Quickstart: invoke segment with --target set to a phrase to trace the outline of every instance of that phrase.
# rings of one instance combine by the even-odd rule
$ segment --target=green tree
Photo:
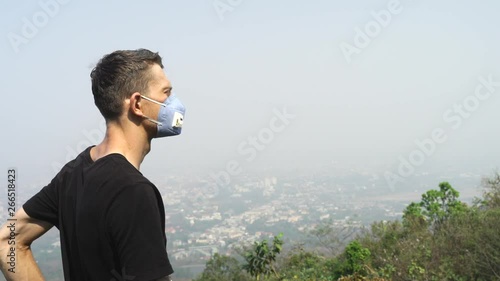
[[[198,278],[194,279],[194,281],[244,281],[251,279],[243,272],[241,267],[239,263],[235,258],[217,254],[219,253],[215,253],[212,257],[206,264],[206,267],[202,273]]]
[[[500,208],[500,175],[498,172],[491,178],[487,178],[483,179],[482,184],[484,188],[483,196],[483,200],[481,201],[482,205],[488,208]]]
[[[277,255],[281,253],[283,242],[282,238],[283,234],[281,232],[279,235],[274,237],[272,245],[269,245],[267,239],[260,242],[255,242],[251,250],[246,252],[244,255],[245,261],[246,262],[243,267],[250,275],[258,280],[262,277],[266,277],[272,275],[279,277],[279,275],[276,269],[275,264]]]
[[[358,228],[354,226],[349,223],[342,227],[335,226],[332,220],[329,220],[320,224],[311,231],[309,233],[310,236],[314,237],[321,250],[326,250],[327,254],[334,256],[339,255],[351,239],[352,239]]]
[[[368,268],[371,255],[370,249],[362,246],[358,240],[354,240],[349,243],[345,249],[343,255],[343,261],[340,265],[337,271],[340,276],[347,276],[355,274],[366,275],[366,269]]]
[[[419,203],[412,202],[404,211],[403,219],[405,224],[412,223],[419,223],[422,219],[426,220],[429,225],[437,227],[450,217],[457,214],[462,213],[467,209],[466,204],[458,200],[459,192],[452,187],[448,182],[443,182],[439,184],[439,190],[429,190],[423,194]]]
[[[303,247],[297,247],[290,251],[281,261],[279,268],[283,280],[304,280],[327,281],[331,281],[336,280],[334,271],[336,260],[334,257],[325,257],[317,253],[309,251],[305,251]]]
[[[446,219],[453,215],[464,212],[466,208],[465,204],[458,199],[459,195],[459,192],[453,188],[451,186],[448,182],[443,182],[439,184],[439,190],[430,190],[423,194],[422,197],[421,205],[423,208],[423,214],[429,218],[432,223],[442,223]]]
[[[403,212],[403,225],[407,228],[412,228],[427,227],[427,222],[422,211],[422,204],[420,201],[419,203],[411,202]]]
[[[500,205],[499,207],[482,212],[478,218],[482,226],[476,229],[475,234],[474,252],[477,254],[473,261],[477,268],[478,275],[487,280],[500,280]]]
[[[472,237],[465,227],[463,232],[458,228],[458,224],[452,224],[460,218],[466,219],[465,215],[473,211],[458,199],[459,194],[448,182],[439,183],[439,190],[430,190],[423,194],[421,202],[413,202],[405,208],[403,215],[403,223],[393,222],[382,222],[372,224],[371,233],[366,235],[359,241],[372,252],[371,265],[379,276],[396,280],[428,280],[432,277],[438,280],[461,280],[460,274],[468,270],[465,265],[458,265],[469,256],[465,255],[470,248],[470,241],[463,236]]]

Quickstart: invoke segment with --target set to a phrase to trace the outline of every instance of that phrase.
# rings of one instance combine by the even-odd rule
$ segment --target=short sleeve
[[[108,234],[117,253],[121,268],[116,270],[123,271],[126,275],[134,278],[133,281],[150,280],[157,279],[172,274],[173,271],[166,252],[166,240],[161,215],[157,199],[158,197],[154,187],[148,184],[138,184],[133,186],[124,187],[114,200],[106,215],[106,223],[108,227]]]
[[[58,194],[56,181],[57,175],[48,185],[43,188],[36,194],[27,201],[23,206],[23,208],[28,215],[32,218],[48,222],[59,228],[58,213]]]

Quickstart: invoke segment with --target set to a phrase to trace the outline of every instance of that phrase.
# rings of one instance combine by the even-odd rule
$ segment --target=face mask
[[[174,136],[179,135],[181,132],[185,112],[185,108],[181,102],[177,98],[173,93],[165,100],[164,104],[142,95],[141,97],[149,101],[157,104],[161,106],[158,116],[158,121],[145,116],[148,120],[156,124],[157,126],[157,133],[156,138]]]

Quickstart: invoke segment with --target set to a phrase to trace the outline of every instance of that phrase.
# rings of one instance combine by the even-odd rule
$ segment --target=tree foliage
[[[343,251],[339,251],[339,240],[345,241],[343,234],[351,232],[338,232],[321,224],[312,234],[319,236],[318,243],[329,251],[307,251],[300,247],[282,256],[282,235],[275,236],[271,245],[267,240],[256,242],[243,253],[244,265],[239,265],[235,259],[216,255],[207,264],[207,269],[197,281],[228,280],[258,280],[275,281],[308,280],[314,281],[391,280],[397,281],[410,280],[449,280],[454,281],[477,280],[500,280],[500,175],[496,174],[493,178],[484,180],[485,191],[483,197],[474,206],[468,206],[459,200],[459,193],[447,182],[440,183],[437,190],[430,190],[423,194],[420,202],[414,202],[408,205],[401,221],[388,221],[374,222],[371,226],[358,233],[355,238],[346,245]],[[237,276],[238,272],[244,275]]]
[[[421,205],[423,209],[422,214],[428,218],[431,224],[438,224],[443,223],[443,221],[454,215],[456,215],[463,212],[466,208],[465,204],[458,199],[459,195],[459,192],[453,188],[451,186],[448,182],[443,182],[439,184],[439,190],[430,190],[423,194],[422,197]]]
[[[371,254],[370,250],[367,248],[362,246],[360,242],[355,240],[348,244],[344,252],[344,261],[339,267],[339,271],[341,276],[351,275],[356,274],[361,274],[366,275],[366,265],[368,264]]]
[[[500,174],[496,173],[494,177],[490,178],[487,178],[483,179],[482,184],[484,188],[483,197],[483,198],[482,202],[485,207],[490,208],[500,208]]]
[[[439,184],[439,189],[437,190],[432,189],[423,194],[419,203],[412,202],[404,211],[403,219],[404,219],[406,223],[417,222],[423,219],[431,226],[438,227],[447,219],[454,215],[464,212],[467,208],[466,204],[458,200],[459,192],[452,187],[448,182],[443,182]]]
[[[256,280],[260,280],[262,276],[266,277],[270,275],[279,276],[276,270],[275,265],[277,255],[281,253],[283,242],[282,238],[283,234],[281,232],[279,235],[274,237],[272,244],[273,245],[269,245],[267,239],[260,242],[255,242],[253,246],[252,250],[247,252],[244,257],[246,262],[243,267],[251,276],[256,278]]]
[[[336,256],[342,253],[342,251],[353,237],[356,232],[357,228],[350,223],[341,227],[333,225],[333,221],[329,220],[320,224],[315,228],[309,232],[309,235],[313,237],[319,245],[321,250],[327,254],[334,256]]]
[[[212,257],[206,264],[205,270],[203,272],[195,281],[241,281],[252,280],[243,272],[238,260],[233,257],[226,256],[215,253]]]

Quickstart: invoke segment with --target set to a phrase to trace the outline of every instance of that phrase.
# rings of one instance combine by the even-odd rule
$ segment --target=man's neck
[[[90,154],[93,161],[113,153],[117,153],[121,154],[139,171],[140,166],[145,157],[150,150],[151,140],[144,135],[144,132],[138,131],[136,127],[123,127],[115,123],[108,123],[105,137],[102,142],[91,149]]]

